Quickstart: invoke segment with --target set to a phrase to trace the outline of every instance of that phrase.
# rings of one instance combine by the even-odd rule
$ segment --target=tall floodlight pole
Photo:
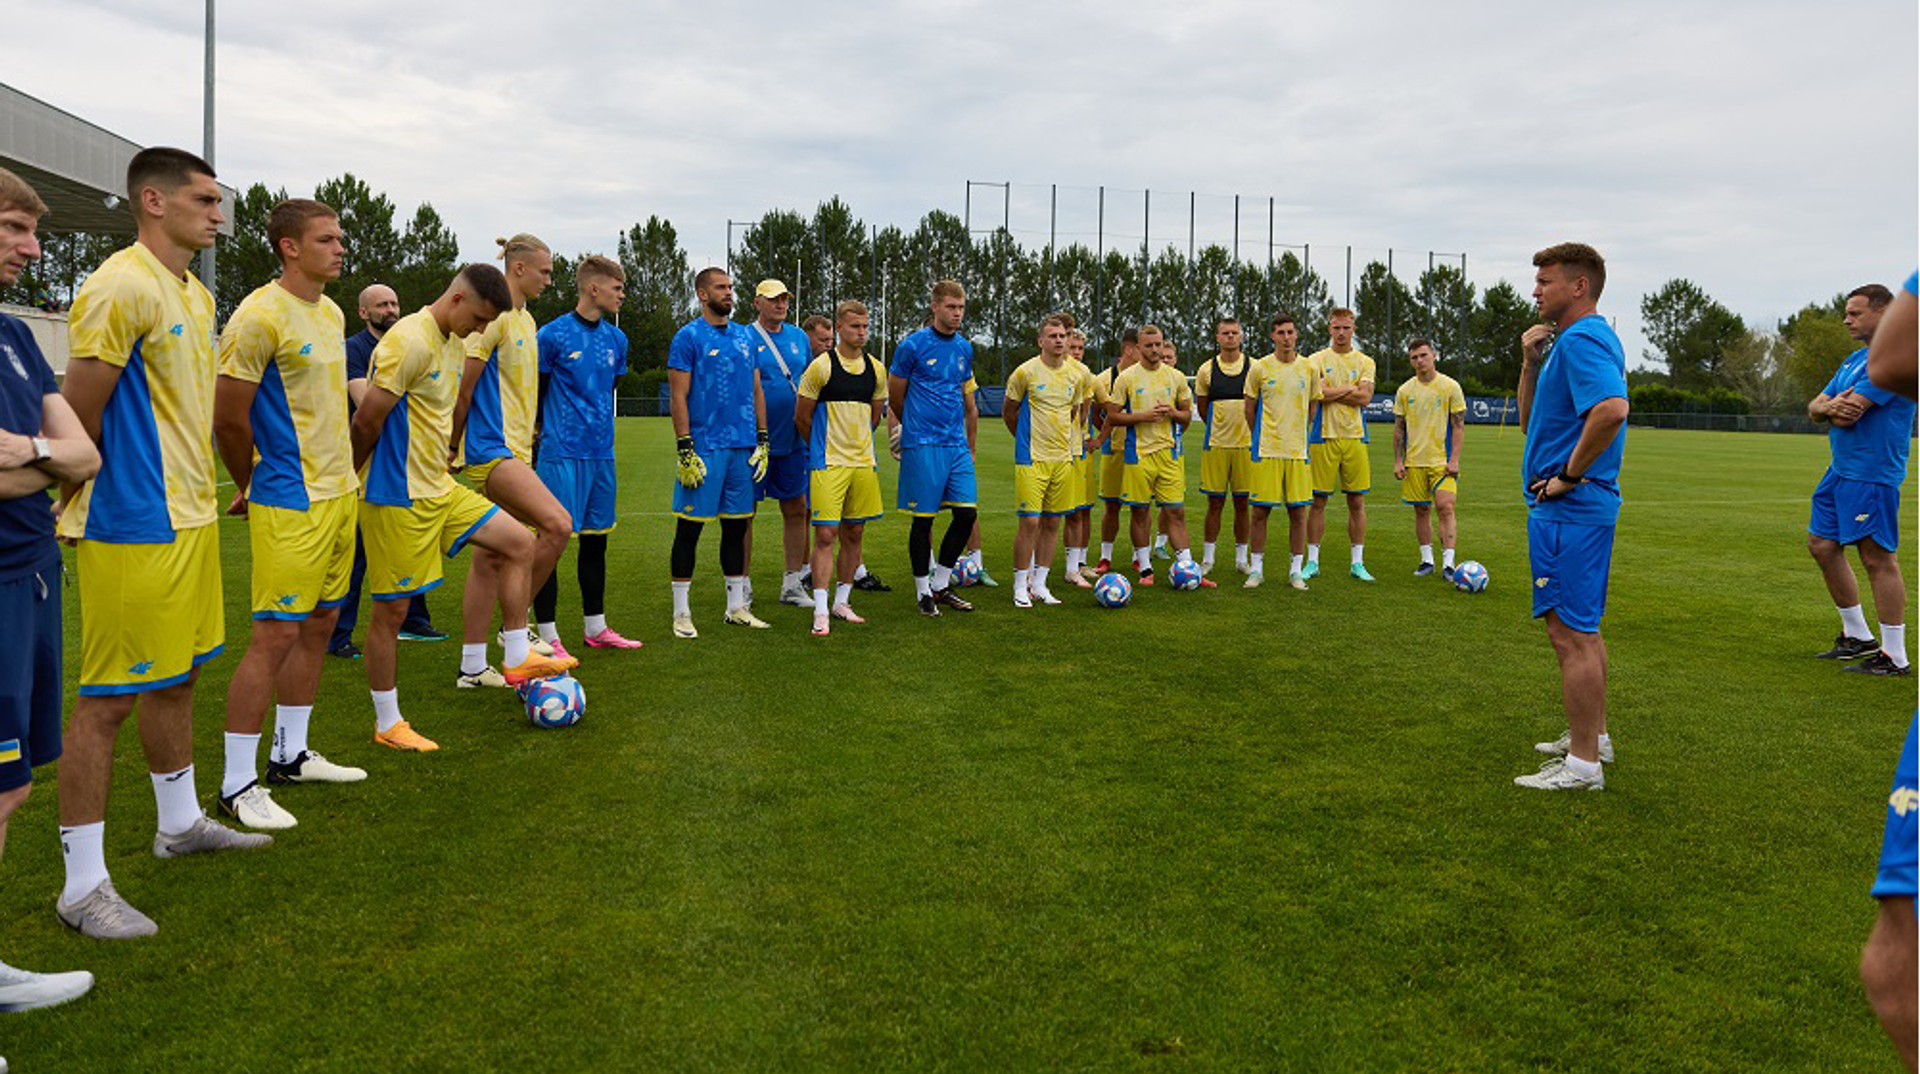
[[[1094,298],[1093,341],[1096,356],[1100,353],[1100,348],[1103,342],[1102,323],[1101,319],[1102,311],[1104,274],[1104,185],[1098,188],[1096,240],[1096,284]]]
[[[1150,282],[1150,190],[1143,190],[1143,220],[1141,317],[1143,322],[1147,319],[1148,303],[1148,286]]]
[[[1239,265],[1240,243],[1240,196],[1236,193],[1234,200],[1233,254],[1231,273],[1234,284],[1234,307],[1233,312],[1237,317],[1241,311],[1241,294]]]
[[[215,162],[215,0],[206,0],[205,11],[203,104],[203,157],[210,166]],[[203,284],[212,292],[216,279],[215,268],[216,254],[214,245],[201,252],[200,273]],[[228,206],[230,213],[234,207]]]
[[[999,344],[1000,355],[999,372],[1000,380],[1004,383],[1006,375],[1006,361],[1007,355],[1005,331],[1006,300],[1008,265],[1008,248],[1011,244],[1010,221],[1010,201],[1011,183],[1009,179],[1003,183],[1003,233],[1005,240],[1001,248],[1001,274],[996,333],[996,340]]]
[[[1051,186],[1050,199],[1050,221],[1048,255],[1048,275],[1049,307],[1054,306],[1057,293],[1055,281],[1055,269],[1057,233],[1057,183]]]

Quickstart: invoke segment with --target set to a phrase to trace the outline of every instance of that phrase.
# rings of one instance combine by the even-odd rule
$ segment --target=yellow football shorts
[[[1436,493],[1443,491],[1457,494],[1457,478],[1447,475],[1445,465],[1421,467],[1408,467],[1406,477],[1402,482],[1403,501],[1409,504],[1424,505],[1432,503]]]
[[[1302,506],[1311,503],[1313,486],[1312,468],[1306,459],[1265,458],[1252,463],[1251,502],[1259,506],[1276,507]]]
[[[1084,484],[1075,461],[1057,461],[1014,466],[1017,515],[1024,517],[1047,515],[1054,516],[1069,514],[1079,506],[1079,493]]]
[[[1316,495],[1330,495],[1335,492],[1364,493],[1370,490],[1370,463],[1367,443],[1357,439],[1337,439],[1309,445],[1309,453],[1311,461],[1313,490]]]
[[[1170,449],[1143,455],[1138,463],[1124,465],[1123,501],[1131,506],[1144,506],[1154,503],[1164,507],[1183,507],[1186,488],[1185,469],[1182,460],[1174,457]]]
[[[417,499],[408,507],[360,503],[359,518],[368,566],[363,584],[374,600],[386,601],[407,598],[438,586],[444,580],[440,554],[452,558],[499,508],[465,486],[457,485],[440,497]]]
[[[304,620],[317,608],[337,608],[344,599],[352,570],[359,501],[357,493],[311,503],[308,511],[249,503],[248,521],[252,559],[252,612],[255,619]]]
[[[1202,448],[1200,479],[1201,492],[1209,496],[1248,496],[1252,486],[1252,460],[1250,447]]]
[[[110,696],[154,690],[185,682],[193,668],[221,652],[224,642],[224,612],[217,523],[176,531],[174,542],[163,544],[120,544],[81,539],[76,546],[82,626],[82,665],[79,689],[80,696]]]
[[[476,492],[485,493],[487,480],[492,471],[504,459],[494,459],[467,466],[460,472],[460,477],[468,483]]]
[[[865,523],[881,518],[883,510],[877,471],[871,467],[835,467],[831,466],[812,470],[809,477],[810,522],[814,525],[833,525]]]
[[[1124,486],[1125,464],[1123,455],[1119,452],[1100,455],[1098,464],[1100,475],[1100,497],[1105,500],[1118,502],[1124,499]]]
[[[1079,478],[1081,486],[1078,497],[1077,509],[1090,509],[1100,498],[1101,455],[1093,454],[1082,457],[1079,461]]]

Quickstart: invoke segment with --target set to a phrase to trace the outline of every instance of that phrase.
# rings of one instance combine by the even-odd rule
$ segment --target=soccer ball
[[[567,727],[577,723],[584,714],[585,698],[583,686],[571,676],[564,674],[531,682],[523,693],[529,722],[536,727],[551,729]]]
[[[970,556],[962,556],[952,570],[952,585],[957,588],[978,585],[982,572],[980,567]]]
[[[1128,579],[1118,573],[1110,572],[1098,578],[1093,588],[1093,594],[1096,600],[1101,606],[1109,608],[1123,608],[1130,602],[1132,587]]]
[[[1464,592],[1477,593],[1484,591],[1490,582],[1490,577],[1486,568],[1477,561],[1465,561],[1455,568],[1453,579],[1454,586]]]
[[[1176,561],[1169,570],[1170,582],[1174,589],[1183,591],[1196,589],[1200,587],[1202,575],[1199,565],[1190,560]]]

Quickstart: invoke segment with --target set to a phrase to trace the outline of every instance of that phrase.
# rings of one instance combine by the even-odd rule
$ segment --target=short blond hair
[[[849,299],[838,302],[834,311],[834,320],[836,324],[844,318],[850,315],[869,316],[868,308],[858,300]]]
[[[950,279],[942,279],[932,286],[930,297],[930,302],[937,303],[950,298],[960,298],[963,302],[966,298],[965,288],[956,280]]]
[[[48,207],[30,185],[9,170],[0,167],[0,212],[13,211],[23,211],[36,218],[47,215]]]
[[[1356,315],[1352,309],[1344,307],[1334,307],[1328,314],[1328,318],[1329,322],[1338,318],[1344,318],[1350,320],[1356,320]]]
[[[602,255],[589,255],[580,262],[576,269],[576,281],[582,283],[597,279],[607,279],[624,283],[626,276],[623,266],[618,262]]]

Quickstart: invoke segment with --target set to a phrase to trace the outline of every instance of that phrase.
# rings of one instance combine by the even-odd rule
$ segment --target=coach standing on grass
[[[1520,421],[1526,431],[1522,483],[1529,503],[1528,530],[1535,618],[1543,618],[1560,667],[1568,733],[1535,749],[1561,755],[1515,783],[1546,790],[1601,790],[1605,786],[1602,765],[1612,754],[1606,723],[1607,656],[1600,633],[1616,522],[1621,500],[1617,481],[1624,454],[1624,424],[1628,414],[1624,353],[1616,333],[1595,310],[1606,276],[1600,253],[1585,244],[1563,243],[1537,252],[1535,299],[1543,323],[1530,327],[1521,338],[1523,363],[1518,390]]]

